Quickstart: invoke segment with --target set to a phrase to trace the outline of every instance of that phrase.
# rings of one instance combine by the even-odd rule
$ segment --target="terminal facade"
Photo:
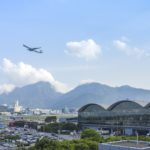
[[[137,133],[137,132],[140,134],[145,134],[150,132],[150,104],[148,104],[144,107],[137,103],[133,101],[129,100],[122,100],[124,101],[120,101],[113,104],[106,109],[101,106],[97,104],[88,104],[79,109],[78,114],[78,121],[79,125],[83,128],[93,128],[101,130],[109,130],[111,134],[112,133],[116,132],[117,134],[128,135],[133,135]]]

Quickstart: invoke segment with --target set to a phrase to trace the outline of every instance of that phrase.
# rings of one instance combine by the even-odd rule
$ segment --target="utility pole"
[[[138,140],[139,138],[137,130],[136,133],[137,139],[137,143],[138,145]]]

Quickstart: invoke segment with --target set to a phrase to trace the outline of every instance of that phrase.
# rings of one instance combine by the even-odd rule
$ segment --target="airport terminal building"
[[[101,106],[97,104],[88,104],[79,109],[78,114],[78,121],[79,125],[83,128],[88,128],[105,129],[110,130],[110,133],[115,131],[120,132],[120,134],[130,135],[134,134],[138,131],[139,133],[144,134],[150,132],[150,104],[148,104],[144,107],[137,103],[133,101],[127,100],[122,100],[124,101],[120,101],[113,104],[106,109]]]

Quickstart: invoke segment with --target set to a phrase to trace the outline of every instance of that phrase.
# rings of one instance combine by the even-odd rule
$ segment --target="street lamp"
[[[137,140],[137,145],[138,143],[139,136],[137,130],[136,132]]]

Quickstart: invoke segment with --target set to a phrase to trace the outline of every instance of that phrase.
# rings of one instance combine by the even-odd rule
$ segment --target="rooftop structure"
[[[139,104],[133,101],[127,100],[122,100],[124,101],[119,101],[115,103],[114,103],[110,106],[109,106],[107,110],[115,112],[128,112],[126,113],[131,112],[135,112],[140,110],[144,108]]]
[[[116,150],[150,150],[150,144],[149,142],[141,141],[136,142],[138,141],[129,141],[123,140],[125,141],[118,141],[107,143],[105,143],[99,144],[99,149],[102,150],[109,150],[107,149]]]
[[[141,130],[146,130],[148,133],[150,130],[150,111],[149,107],[144,107],[137,103],[133,101],[129,100],[122,100],[124,101],[119,101],[113,104],[106,109],[105,109],[101,106],[97,104],[88,104],[80,108],[78,112],[78,120],[79,124],[83,127],[103,128],[113,129],[116,130],[116,128],[119,129],[126,129],[123,131],[125,135],[126,134],[132,134],[134,129],[135,131],[140,129]]]

